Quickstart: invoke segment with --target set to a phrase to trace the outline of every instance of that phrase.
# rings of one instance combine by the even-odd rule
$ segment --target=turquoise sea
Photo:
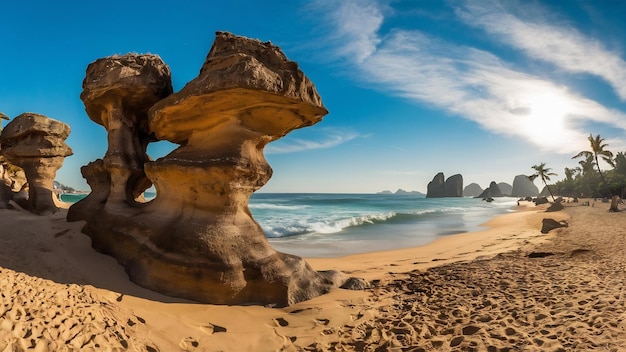
[[[491,204],[476,198],[426,198],[416,195],[370,194],[313,194],[309,193],[291,194],[254,193],[250,200],[249,206],[254,218],[262,227],[271,244],[280,251],[306,257],[332,257],[365,252],[412,247],[425,244],[446,235],[478,231],[484,228],[479,226],[494,217],[512,211],[517,199],[507,197],[497,198]],[[65,194],[61,198],[67,202],[76,202],[85,195]],[[150,199],[156,195],[147,193],[145,198]]]

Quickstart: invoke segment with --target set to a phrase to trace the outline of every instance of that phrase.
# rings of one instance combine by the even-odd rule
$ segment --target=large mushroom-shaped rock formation
[[[114,115],[122,120],[114,126],[126,125],[129,119],[142,129],[113,133],[110,123],[102,123],[109,132],[109,151],[103,162],[93,163],[81,170],[92,186],[100,190],[86,211],[79,212],[75,218],[88,220],[83,232],[89,235],[95,248],[112,255],[124,265],[132,280],[143,286],[167,294],[215,304],[234,304],[247,303],[287,305],[315,297],[340,284],[344,277],[336,272],[317,273],[301,258],[275,251],[269,244],[260,226],[254,221],[248,208],[249,196],[269,180],[272,172],[263,155],[263,146],[293,130],[319,122],[327,112],[313,84],[299,69],[297,64],[288,60],[279,48],[269,43],[219,32],[198,76],[177,93],[159,101],[149,109],[149,117],[144,120],[151,101],[143,100],[142,111],[130,118],[125,115],[128,110],[122,100]],[[180,147],[161,159],[147,162],[142,138],[151,138],[153,133],[157,138],[177,143]],[[132,172],[142,167],[157,189],[157,197],[146,205],[132,202],[140,188]],[[100,65],[100,71],[88,69],[84,85],[92,81],[91,75],[109,77],[107,65]],[[103,114],[91,108],[93,94],[82,93],[82,97],[92,119],[100,121],[91,114]],[[136,83],[148,85],[155,81],[138,77]],[[150,75],[151,70],[137,69],[141,76]],[[117,80],[113,79],[106,84],[117,86]],[[154,91],[137,88],[141,94]],[[114,206],[96,206],[114,201]],[[102,190],[109,183],[110,192]]]
[[[171,74],[168,66],[156,55],[129,54],[122,56],[118,55],[97,60],[88,66],[81,96],[88,115],[92,120],[106,128],[108,133],[108,148],[104,157],[81,168],[81,172],[93,191],[83,200],[71,207],[68,213],[68,220],[87,220],[101,208],[106,207],[109,213],[124,213],[128,211],[128,205],[141,197],[143,192],[153,184],[145,176],[144,165],[149,159],[146,153],[148,143],[156,140],[148,125],[148,109],[156,102],[172,93]]]
[[[145,179],[144,164],[148,160],[146,149],[149,142],[155,140],[147,125],[147,108],[172,93],[171,76],[169,68],[157,55],[131,55],[117,56],[99,59],[88,66],[81,96],[86,108],[87,113],[92,120],[106,128],[108,133],[108,149],[103,160],[104,166],[111,178],[111,189],[105,205],[110,210],[140,196],[152,184]]]
[[[517,175],[514,179],[513,184],[513,188],[510,196],[517,197],[536,197],[539,195],[539,191],[536,185],[531,181],[529,177],[525,175]]]
[[[64,142],[70,133],[70,127],[66,124],[39,114],[29,113],[23,113],[12,120],[2,131],[0,135],[1,153],[9,162],[22,168],[24,171],[29,184],[29,191],[28,206],[30,211],[37,214],[52,213],[58,211],[59,201],[54,193],[54,180],[58,169],[62,166],[64,158],[73,154],[71,148]]]

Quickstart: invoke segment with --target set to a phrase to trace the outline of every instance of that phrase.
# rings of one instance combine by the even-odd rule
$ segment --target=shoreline
[[[297,350],[318,343],[310,350],[320,350],[336,341],[344,339],[339,332],[345,329],[354,329],[364,324],[376,324],[380,311],[388,302],[377,301],[375,293],[387,291],[395,276],[456,263],[469,263],[473,260],[491,257],[545,241],[553,235],[544,235],[539,232],[542,215],[540,207],[525,207],[515,212],[498,216],[484,224],[489,228],[483,231],[446,236],[423,246],[390,251],[376,252],[333,258],[305,258],[315,270],[338,269],[349,275],[377,281],[378,286],[366,291],[352,291],[336,289],[325,295],[285,308],[269,308],[258,306],[223,306],[202,304],[169,297],[144,289],[130,282],[123,270],[112,258],[95,252],[89,245],[89,238],[79,232],[83,222],[66,223],[62,211],[53,216],[39,217],[18,211],[0,211],[1,223],[11,229],[19,228],[21,232],[0,236],[4,245],[0,251],[0,279],[13,282],[12,289],[1,287],[3,291],[15,292],[17,286],[36,297],[44,292],[57,293],[69,298],[64,302],[70,307],[89,306],[82,311],[56,312],[78,319],[81,332],[59,328],[59,335],[77,333],[69,345],[87,348],[94,345],[96,337],[99,346],[120,347],[126,345],[141,349],[210,351],[215,350],[258,350],[258,346],[272,350]],[[26,329],[22,335],[6,331],[10,324],[12,331],[25,324],[30,326],[31,336],[38,326],[49,326],[50,320],[44,312],[28,305],[24,308],[34,320],[26,323],[15,317],[7,323],[0,324],[0,348],[7,344],[31,344]],[[20,301],[20,297],[10,297],[13,301],[3,301],[4,309],[14,310]],[[52,350],[58,346],[43,334],[38,342]],[[567,219],[567,213],[559,212],[549,215]],[[50,300],[39,301],[34,299],[35,304],[47,305]],[[97,319],[91,317],[101,317],[108,322],[108,326]],[[91,335],[97,336],[88,341]]]

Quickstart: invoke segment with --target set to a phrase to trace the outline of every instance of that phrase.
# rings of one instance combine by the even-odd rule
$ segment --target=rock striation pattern
[[[1,153],[11,164],[21,167],[24,171],[29,185],[28,207],[31,212],[38,214],[55,213],[58,209],[59,202],[54,192],[54,180],[58,169],[62,166],[64,158],[73,154],[72,149],[64,142],[70,133],[70,127],[64,123],[39,114],[31,113],[23,113],[9,122],[0,135]]]
[[[133,281],[145,287],[167,294],[215,304],[238,304],[245,303],[287,305],[312,298],[342,284],[347,279],[337,272],[315,272],[302,258],[274,251],[261,228],[252,217],[248,207],[249,196],[269,180],[273,172],[263,156],[264,145],[296,129],[318,123],[327,112],[313,84],[299,69],[297,64],[288,60],[279,48],[270,43],[219,32],[197,78],[172,95],[169,69],[157,56],[133,55],[101,59],[89,65],[81,96],[90,118],[107,129],[109,148],[103,160],[96,160],[80,170],[92,189],[91,195],[69,209],[68,220],[88,220],[83,232],[90,236],[94,247],[113,256],[124,266]],[[168,155],[151,162],[145,153],[147,144],[153,140],[167,140],[180,146]],[[157,197],[149,203],[140,203],[135,200],[152,182],[157,190]]]

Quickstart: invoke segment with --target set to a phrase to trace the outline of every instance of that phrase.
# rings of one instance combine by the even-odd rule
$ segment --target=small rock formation
[[[568,223],[565,221],[557,221],[553,219],[549,218],[545,218],[542,222],[542,226],[541,233],[547,234],[551,230],[564,227],[568,227]]]
[[[539,195],[539,191],[535,184],[525,175],[517,175],[514,179],[511,194],[511,196],[516,197],[536,197]]]
[[[108,132],[109,148],[103,160],[98,160],[80,169],[92,189],[92,194],[71,208],[67,220],[88,220],[83,230],[90,236],[94,247],[113,256],[124,266],[133,281],[143,286],[166,294],[214,304],[239,304],[246,303],[288,305],[312,298],[342,284],[346,279],[334,272],[316,272],[301,258],[275,251],[269,244],[260,226],[254,221],[248,208],[249,197],[270,179],[272,172],[263,155],[264,146],[295,129],[316,124],[327,112],[315,88],[294,62],[289,61],[279,48],[270,43],[219,32],[198,76],[178,92],[170,95],[169,70],[156,56],[129,55],[98,60],[89,66],[81,95],[91,119],[104,126]],[[147,143],[155,139],[166,140],[181,145],[169,155],[151,162],[145,153]],[[158,194],[153,201],[143,204],[135,202],[137,195],[150,185],[149,180],[154,183]]]
[[[536,205],[540,205],[549,203],[547,197],[538,197],[533,200],[533,201],[535,204]]]
[[[563,204],[560,202],[553,202],[546,210],[546,212],[554,212],[563,210],[564,208]]]
[[[21,167],[24,171],[29,187],[28,209],[35,214],[55,213],[60,203],[55,194],[53,185],[57,170],[62,166],[64,158],[73,154],[71,148],[64,142],[71,132],[68,125],[40,114],[28,113],[23,113],[12,120],[2,131],[0,135],[1,153],[11,164]]]
[[[440,173],[436,174],[432,181],[428,183],[427,190],[427,198],[454,197],[463,197],[463,180],[462,175],[458,174],[454,175],[450,177],[444,181],[444,175],[441,171]]]
[[[498,184],[494,181],[492,181],[489,187],[482,192],[477,198],[503,197],[502,193],[499,188]]]
[[[483,190],[479,185],[475,183],[472,183],[468,185],[463,189],[463,196],[470,197],[478,197],[483,191]]]

